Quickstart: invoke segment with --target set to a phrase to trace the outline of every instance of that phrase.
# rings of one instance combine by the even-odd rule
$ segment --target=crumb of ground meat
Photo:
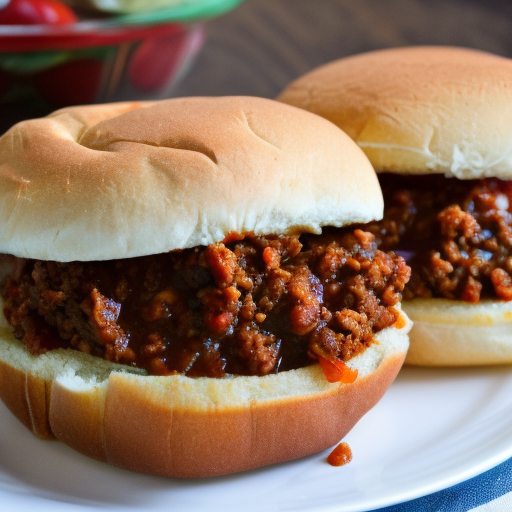
[[[369,224],[366,228],[375,235],[379,247],[386,251],[392,250],[404,255],[412,270],[412,276],[404,291],[404,299],[410,299],[417,297],[442,297],[476,303],[482,298],[491,298],[512,301],[512,183],[493,178],[478,180],[461,180],[434,175],[422,176],[400,176],[383,174],[379,176],[383,190],[385,203],[384,220]]]
[[[375,333],[393,324],[398,316],[395,308],[411,272],[402,257],[380,251],[372,234],[360,229],[333,229],[325,229],[322,235],[247,237],[233,237],[231,241],[153,256],[102,262],[78,262],[66,263],[27,261],[22,275],[9,279],[4,287],[4,311],[18,338],[35,354],[59,346],[71,347],[112,361],[146,368],[151,375],[181,373],[192,376],[222,377],[226,374],[261,375],[297,368],[311,363],[320,357],[348,360],[373,343]]]

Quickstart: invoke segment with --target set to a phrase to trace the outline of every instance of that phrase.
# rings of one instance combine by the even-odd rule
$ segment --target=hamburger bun
[[[472,366],[502,364],[512,362],[512,301],[498,301],[484,300],[476,304],[470,304],[466,302],[439,298],[417,299],[402,302],[410,318],[414,319],[414,325],[411,331],[411,345],[406,358],[407,364],[423,366]]]
[[[6,328],[0,329],[0,396],[3,402],[22,423],[41,438],[58,439],[84,455],[132,471],[170,477],[188,478],[218,476],[291,460],[318,452],[335,444],[348,433],[364,414],[376,404],[394,380],[403,363],[408,344],[409,320],[402,313],[400,323],[376,334],[377,343],[346,364],[359,372],[354,383],[328,383],[319,364],[262,377],[234,376],[226,379],[148,376],[80,352],[60,349],[38,356],[31,356]]]
[[[68,108],[44,118],[17,124],[0,139],[0,251],[17,257],[61,261],[105,260],[157,254],[221,241],[231,233],[319,233],[322,227],[365,222],[382,216],[382,195],[374,172],[363,152],[334,125],[305,111],[266,99],[234,97],[177,99],[154,103],[128,103]],[[73,350],[57,349],[33,356],[13,336],[9,325],[0,330],[0,397],[16,417],[35,434],[45,439],[57,438],[85,455],[128,470],[170,477],[202,477],[222,475],[294,459],[320,451],[338,442],[379,399],[392,383],[406,355],[410,322],[397,306],[398,321],[376,335],[377,342],[346,364],[359,372],[354,383],[328,383],[319,364],[265,376],[228,376],[222,379],[178,375],[150,376],[140,369],[119,365]]]
[[[322,226],[338,226],[369,221],[382,216],[383,201],[377,178],[365,155],[339,130],[321,118],[271,100],[237,97],[233,98],[185,98],[157,103],[122,103],[62,109],[47,117],[23,122],[15,126],[0,138],[0,214],[3,224],[0,234],[0,251],[20,257],[61,261],[105,260],[155,254],[222,241],[229,233],[269,233],[320,232]],[[302,129],[290,130],[296,124]]]
[[[441,173],[448,177],[467,179],[485,177],[512,178],[512,153],[509,142],[512,136],[512,91],[509,86],[512,76],[512,60],[477,50],[448,47],[423,47],[419,46],[381,50],[348,57],[323,65],[292,82],[278,97],[279,101],[302,108],[328,119],[348,134],[363,150],[370,160],[376,172],[390,172],[402,174],[424,174]]]
[[[512,135],[512,60],[477,50],[451,47],[406,47],[374,51],[337,60],[315,69],[294,81],[278,97],[279,101],[302,108],[328,119],[348,134],[367,155],[377,173],[386,172],[404,175],[438,174],[463,180],[494,177],[503,180],[512,180],[512,152],[510,142]],[[508,333],[511,320],[509,302],[491,301],[474,304],[462,301],[433,298],[403,301],[402,306],[414,323],[410,336],[411,346],[405,363],[421,365],[448,366],[512,363],[512,339]]]

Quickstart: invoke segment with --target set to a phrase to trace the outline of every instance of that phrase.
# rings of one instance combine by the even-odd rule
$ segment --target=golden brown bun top
[[[365,152],[377,171],[420,174],[439,173],[463,179],[494,176],[506,179],[512,179],[512,60],[475,50],[446,47],[407,47],[376,51],[341,59],[314,70],[295,81],[282,92],[278,99],[320,115],[342,128]]]
[[[23,257],[64,261],[113,259],[158,253],[221,241],[230,233],[291,233],[301,231],[318,232],[324,224],[338,226],[380,218],[383,206],[381,192],[373,169],[362,151],[344,133],[327,121],[302,110],[267,99],[244,97],[182,98],[159,102],[110,104],[62,109],[45,118],[23,122],[11,128],[0,140],[0,251]]]

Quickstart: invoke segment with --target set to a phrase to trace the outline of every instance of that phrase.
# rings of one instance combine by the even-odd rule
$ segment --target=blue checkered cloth
[[[512,459],[509,460],[482,474],[469,480],[439,492],[404,503],[381,509],[377,512],[506,512],[512,512]]]

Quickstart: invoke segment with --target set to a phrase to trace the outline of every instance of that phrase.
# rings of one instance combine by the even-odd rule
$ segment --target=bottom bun
[[[416,299],[411,301],[404,301],[401,305],[414,324],[410,333],[410,347],[406,359],[406,364],[426,366],[471,366],[512,363],[512,301],[483,301],[477,304],[445,299]]]
[[[85,455],[133,471],[170,477],[210,477],[242,471],[298,458],[318,452],[337,443],[369,409],[375,405],[395,378],[403,363],[408,346],[408,333],[411,323],[402,313],[397,324],[379,333],[375,344],[349,362],[349,366],[358,370],[357,380],[352,384],[328,383],[319,365],[261,377],[229,377],[225,379],[146,376],[142,372],[117,365],[71,350],[55,350],[39,356],[31,356],[5,327],[0,328],[0,397],[17,418],[39,437],[58,439]]]

